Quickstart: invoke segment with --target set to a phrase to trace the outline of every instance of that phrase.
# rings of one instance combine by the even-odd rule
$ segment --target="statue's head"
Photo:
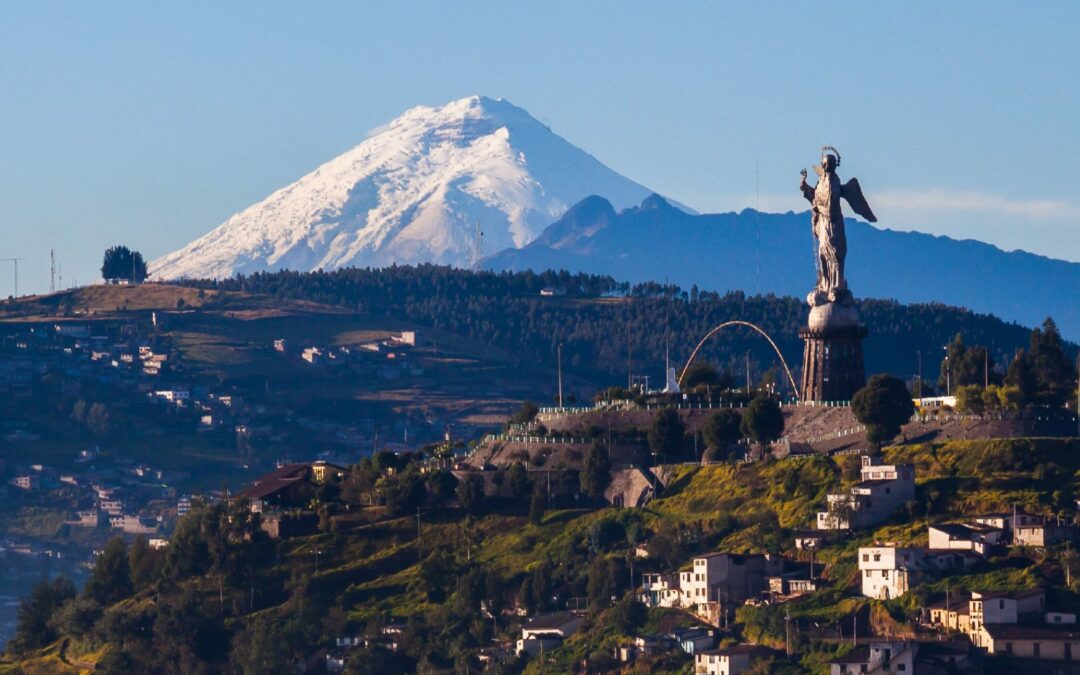
[[[833,172],[840,165],[840,152],[831,146],[826,146],[822,148],[821,166],[826,173]]]

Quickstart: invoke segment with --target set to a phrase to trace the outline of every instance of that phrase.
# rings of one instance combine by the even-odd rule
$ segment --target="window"
[[[1013,651],[1013,645],[1010,641],[1005,644],[1005,653],[1010,656],[1012,655]]]
[[[898,672],[902,671],[906,671],[906,664],[902,663],[901,663],[897,665],[897,670]]]
[[[1003,599],[999,599],[999,609],[1004,609],[1004,601]]]
[[[868,562],[869,560],[869,554],[864,554],[862,555],[862,559],[864,562]]]
[[[871,578],[872,571],[870,570],[865,570],[865,577],[869,578],[870,576]]]
[[[879,562],[881,559],[881,554],[877,553],[875,553],[873,557],[873,558],[875,562]]]
[[[1040,657],[1041,653],[1041,646],[1039,642],[1033,642],[1033,656],[1036,658]]]

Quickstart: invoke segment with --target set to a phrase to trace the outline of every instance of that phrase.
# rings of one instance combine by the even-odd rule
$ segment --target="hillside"
[[[672,206],[656,195],[627,210],[594,195],[578,203],[527,246],[498,252],[485,260],[485,269],[514,271],[556,269],[611,276],[634,283],[667,279],[675,285],[725,292],[740,291],[804,298],[814,283],[813,243],[809,213],[767,214],[748,209],[738,213],[691,215]],[[875,227],[856,219],[846,218],[848,243],[847,278],[856,298],[891,298],[903,303],[943,303],[1029,325],[1039,324],[1049,314],[1056,319],[1066,338],[1080,338],[1080,306],[1071,299],[1080,296],[1080,264],[1017,251],[1007,252],[986,243]],[[889,223],[891,227],[902,228],[904,223]]]
[[[726,295],[651,283],[632,286],[605,276],[559,272],[476,273],[434,266],[398,267],[383,269],[351,269],[305,275],[286,272],[198,283],[208,289],[232,291],[243,289],[279,299],[303,299],[354,308],[373,316],[408,317],[419,324],[440,328],[515,353],[521,364],[555,366],[555,343],[562,343],[565,369],[601,385],[626,383],[628,364],[634,375],[650,375],[654,383],[662,382],[665,356],[680,365],[704,334],[723,321],[740,319],[756,323],[774,338],[793,371],[801,364],[803,342],[797,337],[798,328],[805,324],[808,308],[797,298],[730,293]],[[904,305],[890,301],[862,300],[858,307],[870,333],[864,344],[868,373],[891,372],[907,380],[915,375],[917,351],[922,353],[924,376],[928,382],[935,380],[942,347],[960,332],[968,345],[989,345],[994,368],[1003,369],[1018,348],[1027,346],[1030,331],[992,316],[938,304]],[[753,380],[780,364],[768,344],[746,329],[735,329],[718,334],[701,352],[701,357],[743,380],[746,352],[750,351]],[[540,296],[543,288],[555,289],[555,297]]]
[[[194,242],[149,264],[154,279],[222,277],[285,269],[304,271],[356,266],[435,262],[467,267],[477,258],[476,227],[482,227],[485,251],[526,245],[572,204],[591,193],[605,194],[614,203],[627,207],[645,197],[650,191],[609,169],[590,155],[565,141],[522,109],[500,99],[472,96],[437,107],[415,107],[374,132],[362,143],[239,213]]]
[[[713,550],[793,553],[792,531],[809,523],[827,491],[848,482],[847,461],[818,457],[735,466],[681,467],[675,469],[662,496],[646,509],[555,509],[531,520],[511,506],[492,503],[470,516],[456,509],[430,508],[422,516],[418,551],[415,517],[381,519],[377,508],[348,512],[331,501],[331,524],[320,534],[281,541],[274,556],[263,556],[255,586],[227,584],[222,606],[215,573],[198,576],[168,571],[173,551],[152,565],[173,582],[141,586],[105,613],[113,623],[96,630],[65,628],[60,642],[69,660],[140,669],[172,654],[217,670],[229,662],[236,664],[281,663],[342,634],[377,634],[382,626],[403,621],[398,653],[372,646],[359,652],[372,672],[398,672],[463,663],[480,652],[492,637],[512,636],[518,621],[508,614],[494,621],[480,614],[477,597],[507,608],[526,599],[538,583],[560,604],[587,595],[592,608],[583,630],[547,656],[545,668],[565,671],[585,656],[598,661],[619,641],[640,630],[685,620],[658,610],[628,622],[619,609],[595,604],[594,584],[603,576],[619,596],[626,590],[628,542],[644,540],[651,556],[635,561],[634,573],[677,569],[696,553]],[[943,587],[979,589],[1049,587],[1058,606],[1078,607],[1080,598],[1063,587],[1059,559],[1017,549],[917,588],[901,601],[880,602],[857,597],[852,588],[856,547],[878,540],[912,543],[925,541],[926,523],[1015,506],[1036,514],[1060,512],[1076,490],[1077,441],[1017,439],[998,441],[964,441],[890,448],[885,459],[916,464],[919,492],[910,514],[898,513],[889,523],[818,551],[828,588],[784,605],[741,609],[732,635],[774,647],[783,646],[782,611],[789,611],[799,636],[790,672],[822,672],[820,664],[844,646],[824,641],[809,649],[805,638],[817,636],[813,626],[872,616],[902,632],[911,607],[942,597]],[[692,672],[686,660],[643,659],[633,672]],[[187,626],[174,632],[169,653],[154,654],[152,636],[183,616]],[[7,661],[6,671],[45,662],[62,673],[54,645],[40,657]],[[540,662],[508,664],[508,672],[541,672]],[[154,632],[141,635],[130,622],[149,621]],[[220,637],[201,632],[216,626]]]

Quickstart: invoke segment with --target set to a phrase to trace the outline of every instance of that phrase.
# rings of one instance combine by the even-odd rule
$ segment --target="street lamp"
[[[948,344],[942,347],[946,352],[945,359],[947,386],[947,396],[951,396],[951,367],[949,361],[948,348]]]

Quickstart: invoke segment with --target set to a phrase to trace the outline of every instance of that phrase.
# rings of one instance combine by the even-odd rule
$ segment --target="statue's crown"
[[[834,167],[840,167],[841,157],[839,152],[834,146],[823,146],[821,151],[822,153],[822,158],[823,164],[830,155],[833,159]]]

